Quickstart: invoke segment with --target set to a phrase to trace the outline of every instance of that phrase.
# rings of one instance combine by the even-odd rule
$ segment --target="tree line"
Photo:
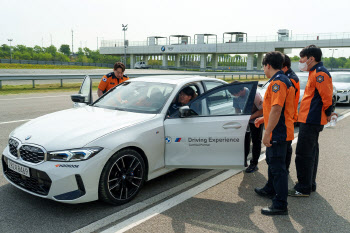
[[[33,47],[28,47],[24,45],[20,45],[12,46],[12,59],[19,60],[28,60],[49,61],[72,62],[95,63],[104,63],[113,64],[117,61],[122,61],[122,56],[106,55],[100,54],[99,50],[91,50],[87,47],[78,49],[76,53],[72,54],[69,44],[62,44],[58,50],[54,45],[47,47],[41,47],[37,45]],[[218,66],[246,66],[246,58],[240,55],[233,55],[226,54],[218,56]],[[331,57],[324,57],[323,60],[325,66],[331,68],[350,68],[350,58],[341,57],[337,58]],[[10,47],[6,43],[0,46],[0,59],[11,59]],[[194,66],[199,66],[200,62],[193,58],[197,55],[185,55],[189,57],[181,62],[180,60],[181,65]],[[159,60],[149,59],[149,65],[161,65],[162,62]],[[293,62],[297,62],[301,58],[295,56],[290,58]],[[257,56],[254,55],[253,65],[257,67]],[[173,65],[174,61],[169,61],[169,65]],[[209,62],[208,66],[211,62]]]
[[[37,45],[33,47],[28,47],[24,45],[20,45],[12,46],[12,59],[21,60],[28,60],[49,61],[72,62],[95,63],[104,63],[113,64],[117,61],[121,61],[121,56],[106,55],[100,54],[99,50],[91,50],[87,47],[83,48],[78,48],[78,52],[72,53],[69,45],[63,43],[58,50],[54,45],[47,47],[41,47]],[[0,59],[10,59],[11,57],[10,46],[3,44],[0,48]]]

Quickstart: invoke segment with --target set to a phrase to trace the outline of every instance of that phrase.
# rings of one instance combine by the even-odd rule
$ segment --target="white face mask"
[[[303,71],[307,71],[308,67],[307,61],[309,60],[305,61],[307,62],[301,63],[299,62],[298,66],[299,70]]]

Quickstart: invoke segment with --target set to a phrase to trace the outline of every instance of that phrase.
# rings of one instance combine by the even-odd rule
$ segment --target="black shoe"
[[[279,209],[273,208],[272,206],[270,207],[266,207],[262,209],[261,208],[261,213],[265,215],[288,215],[288,210],[287,208],[283,209]]]
[[[309,197],[310,195],[311,194],[303,193],[302,193],[298,191],[293,188],[293,189],[288,190],[288,196],[297,197]]]
[[[276,195],[267,192],[262,188],[255,188],[254,190],[259,196],[266,197],[270,199],[271,199]]]
[[[312,190],[310,191],[315,192],[316,190],[316,185],[313,185],[312,188]]]
[[[244,171],[247,173],[252,173],[258,170],[258,166],[254,164],[250,164],[246,170]]]

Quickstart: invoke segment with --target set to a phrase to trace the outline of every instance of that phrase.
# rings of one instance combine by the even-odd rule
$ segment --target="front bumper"
[[[350,93],[337,93],[337,103],[349,103],[350,101]]]
[[[6,147],[1,158],[2,162],[4,176],[9,183],[20,189],[33,195],[66,203],[79,203],[93,201],[98,199],[98,193],[99,179],[107,157],[110,151],[106,149],[103,150],[89,160],[77,162],[64,162],[46,161],[37,165],[28,163],[12,155],[9,151],[8,147]],[[8,166],[8,160],[25,167],[29,168],[30,174],[30,178],[10,169]]]

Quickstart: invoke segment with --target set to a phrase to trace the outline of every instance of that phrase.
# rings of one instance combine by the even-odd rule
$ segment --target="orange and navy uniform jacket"
[[[296,75],[292,69],[288,69],[288,70],[285,74],[290,80],[292,83],[295,89],[295,98],[294,107],[295,111],[293,119],[294,119],[294,122],[296,122],[298,118],[298,106],[300,95],[300,84],[298,76]]]
[[[290,141],[294,139],[294,123],[293,118],[294,114],[294,110],[295,90],[289,78],[285,75],[283,71],[279,71],[270,79],[271,81],[265,93],[263,104],[263,108],[264,120],[265,127],[267,127],[270,113],[272,106],[277,105],[282,107],[281,115],[277,124],[273,130],[270,136],[270,140],[274,142]]]
[[[120,79],[115,76],[114,71],[103,76],[99,84],[98,89],[102,90],[103,93],[105,93],[109,90],[115,86],[116,86],[121,83],[129,79],[127,76],[123,75],[124,76]]]
[[[324,67],[322,62],[318,62],[309,72],[309,75],[307,83],[305,88],[304,95],[301,102],[298,119],[298,122],[305,123],[315,124],[319,125],[323,125],[327,124],[327,116],[330,116],[332,111],[332,103],[333,87],[332,80],[331,76],[326,68]]]

